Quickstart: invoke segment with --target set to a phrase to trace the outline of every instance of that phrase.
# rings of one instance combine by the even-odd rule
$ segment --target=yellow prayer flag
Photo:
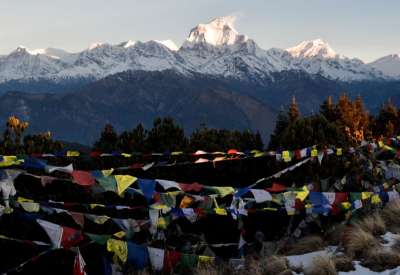
[[[120,154],[124,157],[128,158],[131,157],[131,154],[125,153]]]
[[[18,203],[25,202],[34,202],[34,200],[22,197],[17,197],[17,201]]]
[[[283,151],[282,154],[282,158],[285,162],[289,162],[291,161],[290,152],[288,151]]]
[[[277,208],[267,207],[266,208],[262,208],[262,210],[267,211],[274,211],[274,212],[279,210]]]
[[[219,215],[225,215],[223,216],[228,215],[226,210],[223,208],[216,208],[214,209],[216,214]]]
[[[381,199],[380,199],[379,195],[375,194],[371,197],[371,203],[373,204],[377,204],[381,203]]]
[[[266,153],[262,152],[258,152],[254,154],[254,157],[262,157],[266,155]]]
[[[22,160],[18,160],[16,156],[3,156],[3,160],[0,163],[0,167],[6,167],[14,165],[18,165],[22,163],[24,161]]]
[[[214,190],[222,197],[225,197],[226,196],[234,193],[235,191],[236,190],[232,187],[220,187],[214,186],[210,188]]]
[[[114,253],[113,259],[114,261],[114,263],[118,263],[118,260],[124,263],[127,261],[128,254],[128,250],[127,243],[124,241],[117,240],[113,239],[109,239],[108,241],[107,239],[107,250]]]
[[[117,185],[118,194],[121,195],[122,195],[125,190],[132,184],[137,180],[137,178],[129,175],[116,175],[115,178]]]
[[[311,150],[311,157],[317,157],[318,155],[318,150],[314,148],[314,149]]]
[[[77,151],[67,151],[66,156],[69,157],[77,157],[81,154]]]
[[[20,204],[25,211],[30,212],[39,212],[40,208],[40,205],[38,203],[30,202],[20,202]]]
[[[100,207],[105,208],[106,206],[102,204],[100,204],[92,203],[91,205],[90,203],[90,208],[93,209],[97,207]]]
[[[307,197],[309,193],[309,191],[307,187],[305,186],[303,186],[303,191],[298,191],[294,192],[296,193],[296,198],[300,200],[300,201],[304,201]]]
[[[103,170],[101,171],[104,177],[107,177],[111,175],[114,170],[112,167],[111,169],[105,170]]]
[[[361,194],[361,198],[362,200],[366,200],[370,198],[373,194],[372,192],[362,192]]]
[[[126,235],[124,231],[120,231],[113,234],[113,236],[114,236],[121,239]]]
[[[350,209],[351,207],[351,203],[349,202],[342,202],[341,204],[344,209]]]
[[[201,255],[199,255],[198,258],[198,266],[207,265],[212,264],[214,262],[215,258],[213,257]]]
[[[337,148],[336,151],[336,155],[338,156],[342,156],[342,148]]]
[[[165,218],[163,217],[159,217],[157,224],[157,228],[160,229],[164,230],[167,229],[167,222]]]
[[[98,224],[103,224],[109,220],[110,218],[110,217],[103,215],[99,216],[93,216],[93,221]]]

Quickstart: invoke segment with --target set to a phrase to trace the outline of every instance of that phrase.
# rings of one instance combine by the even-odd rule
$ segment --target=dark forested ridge
[[[29,131],[42,132],[50,130],[57,139],[88,144],[92,144],[99,135],[102,128],[108,123],[112,124],[118,132],[132,128],[140,122],[146,128],[151,127],[153,120],[157,117],[172,117],[184,128],[187,135],[202,125],[214,128],[260,131],[264,141],[268,141],[279,111],[286,110],[292,96],[296,97],[299,109],[304,116],[318,112],[319,106],[328,95],[337,100],[345,90],[351,99],[361,95],[368,111],[376,114],[381,104],[390,97],[396,106],[400,101],[400,81],[340,82],[327,79],[318,75],[311,75],[303,72],[289,71],[271,74],[271,78],[238,80],[195,74],[187,76],[169,70],[157,72],[131,71],[117,74],[88,84],[84,82],[62,87],[54,83],[45,83],[45,88],[41,87],[40,80],[33,85],[17,83],[9,86],[9,90],[19,90],[25,92],[4,92],[0,98],[0,120],[4,121],[13,114],[30,123]],[[63,93],[45,93],[33,91],[57,91],[57,86]]]

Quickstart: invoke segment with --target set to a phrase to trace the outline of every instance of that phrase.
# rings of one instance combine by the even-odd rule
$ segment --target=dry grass
[[[206,265],[199,267],[193,271],[193,275],[226,275],[237,274],[229,265],[225,264],[219,264],[218,266],[214,264],[209,264],[211,265]]]
[[[355,270],[352,258],[349,257],[345,255],[341,255],[333,258],[335,265],[337,271],[348,272],[354,270]]]
[[[363,256],[369,249],[379,249],[380,245],[379,241],[369,232],[364,231],[360,226],[354,226],[349,232],[346,237],[344,244],[345,249],[347,254],[351,257],[359,256]]]
[[[288,265],[288,261],[285,257],[275,256],[270,256],[272,257],[268,257],[258,260],[250,260],[248,263],[245,274],[252,275],[282,275],[293,274]],[[240,273],[243,274],[245,273]]]
[[[365,231],[370,233],[375,236],[379,236],[385,234],[386,232],[386,227],[385,222],[379,212],[378,212],[366,217],[359,222],[358,225],[361,229]]]
[[[400,201],[396,200],[387,204],[381,212],[381,214],[382,218],[387,226],[388,230],[394,233],[400,233]]]
[[[282,252],[286,255],[298,255],[307,253],[324,249],[325,245],[325,244],[322,238],[318,236],[309,236],[298,240],[296,243],[288,245],[280,252]]]
[[[366,253],[364,261],[362,261],[362,265],[365,266],[374,271],[379,272],[384,271],[382,270],[392,269],[400,265],[400,255],[396,252],[383,250],[371,249]]]
[[[325,234],[324,238],[326,241],[328,245],[338,245],[341,243],[343,235],[345,232],[347,228],[347,226],[346,225],[342,223],[338,223],[338,224],[333,225]]]
[[[313,259],[312,266],[306,269],[304,273],[306,275],[335,275],[337,274],[336,270],[335,263],[331,257],[325,256],[318,256]]]
[[[391,247],[392,251],[396,252],[400,254],[400,240],[396,240],[392,246]]]

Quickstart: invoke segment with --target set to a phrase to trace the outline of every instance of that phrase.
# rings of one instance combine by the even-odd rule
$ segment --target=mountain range
[[[203,123],[213,127],[260,130],[267,138],[272,129],[277,112],[295,95],[303,113],[309,114],[318,110],[318,106],[327,95],[337,96],[345,90],[353,96],[361,93],[371,111],[376,110],[383,101],[390,97],[396,99],[400,93],[400,58],[398,54],[388,55],[370,63],[338,54],[327,43],[320,39],[305,41],[287,49],[262,49],[250,37],[238,33],[234,26],[234,17],[219,17],[206,24],[200,24],[192,29],[183,44],[179,47],[169,40],[161,41],[155,40],[144,42],[130,40],[114,45],[106,43],[96,43],[81,52],[74,53],[52,48],[32,50],[21,46],[9,54],[0,57],[0,120],[11,114],[16,114],[31,122],[32,131],[52,130],[57,138],[89,144],[93,142],[106,122],[114,123],[118,130],[129,128],[142,121],[148,127],[154,117],[169,115],[177,119],[189,132]]]

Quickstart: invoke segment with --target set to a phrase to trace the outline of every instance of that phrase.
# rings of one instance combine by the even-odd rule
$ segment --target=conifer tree
[[[328,96],[327,98],[322,104],[320,108],[320,114],[324,116],[329,122],[333,122],[336,120],[335,107],[334,103],[333,102],[332,96]]]
[[[275,128],[273,132],[270,137],[270,142],[268,147],[271,149],[276,149],[280,142],[279,143],[280,136],[283,132],[289,125],[289,119],[287,115],[287,114],[282,111],[281,110],[278,114],[275,125]]]
[[[101,134],[101,135],[100,139],[96,142],[94,146],[96,150],[100,150],[104,152],[108,152],[109,153],[114,151],[117,150],[118,136],[114,129],[114,127],[110,124],[106,124]]]
[[[298,107],[295,96],[293,96],[292,99],[288,114],[289,120],[291,122],[293,122],[300,118],[300,113]]]
[[[188,140],[185,136],[183,128],[176,124],[174,120],[170,117],[162,118],[157,118],[154,120],[152,129],[148,133],[147,142],[148,149],[157,152],[173,151],[182,150],[186,150],[188,144]]]
[[[384,104],[383,104],[377,117],[376,118],[374,127],[375,132],[376,133],[374,134],[381,135],[388,137],[392,136],[398,133],[400,124],[399,120],[400,116],[399,117],[399,112],[395,106],[394,106],[390,100],[389,100]]]

